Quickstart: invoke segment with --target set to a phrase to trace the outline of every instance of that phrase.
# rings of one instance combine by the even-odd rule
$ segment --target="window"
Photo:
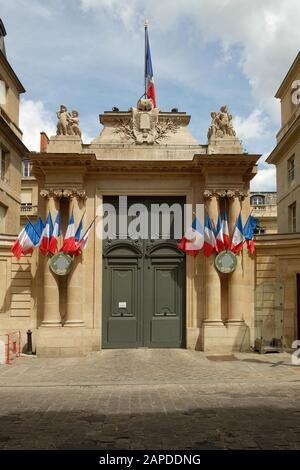
[[[251,205],[255,206],[258,205],[264,205],[265,201],[265,197],[262,195],[253,195],[251,198]]]
[[[6,104],[7,88],[5,83],[0,77],[0,105],[5,106]]]
[[[288,163],[288,182],[291,183],[295,178],[295,155],[293,155],[293,156],[289,158]]]
[[[296,232],[297,228],[296,211],[296,202],[295,202],[289,206],[289,226],[290,232]]]
[[[28,206],[29,204],[31,207],[32,203],[32,190],[30,189],[22,189],[21,192],[21,202],[22,206],[23,204]]]
[[[7,152],[5,152],[0,146],[0,179],[3,181],[7,180],[6,179],[7,160]]]
[[[0,233],[5,233],[5,219],[7,208],[4,206],[0,204]]]
[[[254,229],[254,233],[255,235],[260,234],[264,234],[265,232],[265,228],[260,226],[256,226],[255,231]]]
[[[23,160],[22,163],[22,175],[23,177],[27,177],[31,176],[31,164],[29,160]]]

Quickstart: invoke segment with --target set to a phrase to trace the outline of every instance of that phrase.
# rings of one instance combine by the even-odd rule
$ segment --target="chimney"
[[[49,139],[46,133],[45,132],[41,132],[40,135],[40,152],[43,153],[47,152],[47,146],[49,142]]]

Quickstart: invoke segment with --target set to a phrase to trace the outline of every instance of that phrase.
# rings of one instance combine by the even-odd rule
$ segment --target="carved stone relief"
[[[159,122],[159,108],[153,108],[152,100],[148,99],[140,99],[136,108],[131,108],[131,116],[130,120],[121,120],[116,124],[114,133],[118,134],[122,134],[127,140],[137,144],[158,144],[171,133],[176,133],[179,128],[179,124],[172,119],[167,119]]]
[[[242,202],[245,198],[247,198],[249,194],[247,191],[225,189],[223,190],[204,190],[203,195],[204,199],[212,199],[213,197],[220,198],[226,198],[231,199],[235,197],[239,198]]]
[[[86,192],[87,191],[78,189],[74,189],[70,188],[72,189],[64,189],[60,190],[54,189],[42,189],[40,192],[41,197],[45,198],[46,199],[50,199],[51,197],[55,199],[59,199],[63,198],[70,199],[74,197],[84,200],[87,198]]]

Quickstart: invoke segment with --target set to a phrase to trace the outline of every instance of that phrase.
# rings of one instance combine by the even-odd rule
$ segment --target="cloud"
[[[98,113],[115,105],[122,109],[129,109],[143,92],[143,28],[144,16],[149,18],[149,29],[156,88],[159,106],[166,110],[176,107],[192,115],[191,128],[199,142],[207,132],[210,112],[227,103],[235,119],[238,135],[243,139],[248,151],[264,152],[272,146],[280,118],[279,105],[274,94],[298,50],[300,42],[300,29],[298,25],[300,14],[300,0],[285,2],[281,0],[254,0],[250,3],[233,0],[108,0],[71,0],[64,2],[49,0],[45,3],[40,0],[15,0],[10,2],[0,0],[0,8],[8,33],[6,40],[8,58],[27,90],[26,99],[43,103],[44,111],[50,110],[54,114],[49,120],[55,124],[55,112],[62,101],[80,111],[81,128],[94,137],[98,131]],[[93,123],[89,118],[93,114]]]
[[[270,132],[269,128],[270,124],[268,117],[259,109],[254,109],[248,117],[244,118],[238,115],[234,117],[233,122],[234,127],[236,131],[238,137],[243,140],[259,139],[263,139],[269,136]]]
[[[271,152],[267,152],[261,157],[258,162],[258,173],[253,179],[250,184],[251,191],[276,191],[276,168],[274,165],[266,163],[266,160]]]
[[[2,5],[8,8],[13,10],[14,12],[19,11],[25,8],[30,15],[38,17],[45,19],[51,18],[53,14],[53,10],[51,10],[51,5],[43,5],[40,0],[15,0],[8,2],[5,0],[0,0],[0,6]]]
[[[53,120],[53,114],[46,110],[42,101],[36,101],[23,99],[20,104],[20,127],[23,133],[23,141],[29,150],[39,151],[40,145],[40,132],[44,131],[48,136],[55,135],[55,124]]]
[[[250,187],[251,191],[276,191],[276,169],[272,166],[274,165],[270,165],[270,168],[266,169],[259,169],[257,174],[251,182]]]
[[[299,19],[300,15],[300,0],[290,0],[286,2],[279,0],[255,0],[246,3],[239,0],[175,0],[154,0],[150,2],[137,0],[127,0],[126,8],[123,0],[81,0],[81,6],[84,11],[92,10],[102,16],[108,16],[119,22],[129,32],[140,31],[141,17],[146,16],[150,18],[151,29],[161,35],[170,36],[175,31],[180,32],[187,46],[189,42],[198,43],[199,52],[202,46],[211,43],[218,44],[221,52],[224,56],[224,62],[232,61],[232,67],[236,63],[248,81],[252,91],[257,108],[268,113],[274,124],[279,125],[279,104],[274,98],[274,94],[292,61],[299,49],[300,37]],[[235,48],[239,48],[239,54],[238,58],[232,52]],[[221,77],[222,81],[227,81],[227,76]],[[184,23],[188,28],[182,30]],[[197,59],[193,66],[197,67]],[[216,63],[221,62],[216,57]]]

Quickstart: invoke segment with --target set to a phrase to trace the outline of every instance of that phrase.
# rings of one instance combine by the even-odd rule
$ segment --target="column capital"
[[[72,188],[62,189],[56,189],[50,188],[48,189],[42,189],[40,192],[41,197],[48,199],[52,198],[57,199],[63,199],[61,198],[69,199],[78,198],[76,199],[86,200],[87,198],[86,191],[81,189]]]
[[[59,190],[50,188],[51,189],[42,189],[40,192],[40,196],[46,199],[54,198],[55,199],[61,199],[63,196],[63,190]]]
[[[212,200],[214,198],[219,199],[221,197],[220,193],[221,192],[214,189],[212,190],[204,190],[203,195],[204,199],[207,200]]]
[[[81,189],[76,189],[72,188],[70,189],[66,189],[62,192],[64,192],[64,197],[71,200],[74,199],[85,201],[87,198],[86,191]]]
[[[214,189],[209,189],[211,190],[204,190],[203,195],[204,199],[206,200],[210,200],[214,197],[217,199],[225,199],[223,198],[231,199],[235,198],[235,197],[242,201],[247,197],[248,197],[249,193],[248,191],[245,191],[233,189],[222,189],[218,190]]]
[[[240,200],[241,201],[242,201],[248,197],[249,196],[249,192],[247,191],[239,191],[235,192],[237,193],[236,195]]]

